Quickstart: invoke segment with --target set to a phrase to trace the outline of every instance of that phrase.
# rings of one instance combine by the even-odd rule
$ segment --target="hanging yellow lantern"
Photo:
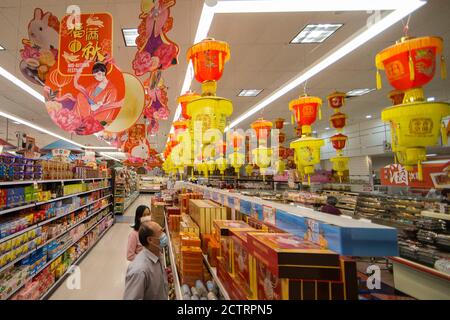
[[[271,149],[267,147],[261,147],[261,146],[251,151],[253,152],[252,153],[254,161],[254,162],[260,169],[260,173],[263,177],[263,180],[265,180],[265,175],[268,167],[270,166],[271,162],[272,149]]]
[[[253,165],[249,164],[245,167],[245,169],[247,176],[251,176],[253,171]]]
[[[283,174],[286,168],[286,164],[284,160],[280,159],[275,162],[275,168],[277,173],[279,174]]]
[[[442,102],[426,102],[422,87],[431,81],[435,74],[436,62],[436,56],[441,55],[441,75],[444,79],[446,75],[444,59],[442,55],[443,47],[443,40],[438,37],[430,37],[412,38],[404,37],[394,45],[385,49],[376,55],[376,69],[384,69],[391,85],[398,91],[403,93],[403,102],[384,109],[380,118],[391,125],[392,149],[398,162],[410,170],[416,165],[418,166],[418,178],[422,181],[422,162],[426,160],[426,147],[436,145],[441,134],[443,143],[447,144],[447,133],[444,129],[442,119],[450,115],[450,104]],[[381,77],[377,70],[377,87],[381,88]],[[394,103],[399,103],[398,94]]]
[[[349,158],[341,155],[336,156],[338,157],[334,157],[330,159],[333,165],[333,170],[337,172],[340,182],[342,182],[342,177],[344,176],[344,172],[348,170],[348,166]]]
[[[188,51],[187,55],[188,61],[192,61],[195,77],[202,85],[202,97],[190,101],[187,105],[187,114],[191,119],[192,122],[201,121],[202,125],[203,133],[210,129],[218,129],[223,133],[226,126],[226,119],[232,114],[233,108],[231,101],[227,99],[216,96],[216,82],[221,78],[225,63],[230,59],[230,52],[228,43],[211,39],[206,39],[191,47]]]
[[[320,149],[324,144],[324,140],[316,138],[303,136],[290,144],[290,148],[294,149],[297,157],[297,161],[303,169],[305,174],[308,176],[308,184],[310,184],[310,175],[314,173],[314,165],[320,163]]]
[[[232,152],[234,153],[229,154],[228,158],[231,165],[235,170],[236,175],[237,173],[238,179],[240,176],[240,169],[241,167],[244,163],[245,159],[245,155],[236,151]]]

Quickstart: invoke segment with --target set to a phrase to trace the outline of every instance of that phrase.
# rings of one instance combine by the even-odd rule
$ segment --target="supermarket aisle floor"
[[[150,196],[146,195],[141,195],[127,210],[123,217],[118,216],[116,222],[113,226],[85,258],[80,264],[81,278],[81,289],[77,290],[72,290],[68,289],[66,283],[62,284],[51,297],[50,300],[109,300],[122,299],[123,295],[125,274],[128,264],[126,258],[126,250],[128,235],[130,231],[130,224],[133,220],[136,207],[141,204],[145,204],[149,206],[150,200]]]

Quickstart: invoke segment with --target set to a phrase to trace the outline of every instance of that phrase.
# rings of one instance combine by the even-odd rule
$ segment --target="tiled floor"
[[[64,282],[49,299],[54,300],[107,300],[122,299],[125,275],[128,264],[126,257],[126,251],[128,235],[131,229],[129,225],[134,219],[134,214],[136,209],[141,203],[150,206],[150,195],[141,195],[130,207],[125,213],[123,217],[117,216],[117,222],[105,235],[80,264],[81,278],[81,287],[79,290],[69,289]]]

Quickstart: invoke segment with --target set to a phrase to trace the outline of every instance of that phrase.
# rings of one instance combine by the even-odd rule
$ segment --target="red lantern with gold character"
[[[340,92],[335,92],[327,96],[328,103],[331,108],[333,108],[336,113],[339,112],[339,108],[340,108],[344,105],[345,101],[346,93]]]
[[[284,125],[284,120],[286,119],[280,118],[276,119],[274,122],[275,128],[280,130],[283,129]]]
[[[334,149],[336,149],[340,154],[342,151],[342,149],[344,149],[348,138],[347,136],[339,133],[331,137],[330,139],[332,143]]]
[[[298,125],[302,127],[302,134],[311,134],[312,131],[311,126],[316,120],[319,113],[319,120],[321,117],[320,106],[322,105],[322,101],[320,98],[311,96],[304,95],[295,100],[291,101],[289,104],[289,108],[292,112]]]
[[[230,59],[230,52],[229,45],[225,42],[219,41],[212,39],[205,39],[191,47],[188,51],[188,60],[192,60],[196,80],[201,83],[209,81],[218,81],[221,77],[223,73],[225,63]]]
[[[338,113],[333,114],[330,119],[331,125],[336,129],[341,130],[345,127],[346,123],[346,115],[343,113],[338,112]]]
[[[254,129],[258,140],[258,143],[262,137],[262,139],[266,139],[270,136],[270,131],[273,125],[270,121],[265,120],[262,118],[260,118],[251,124],[252,129]]]

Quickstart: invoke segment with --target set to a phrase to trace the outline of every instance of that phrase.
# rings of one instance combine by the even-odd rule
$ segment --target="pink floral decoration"
[[[23,60],[25,60],[31,58],[35,59],[39,59],[40,55],[39,49],[33,47],[29,45],[24,45],[24,49],[20,50],[21,56]]]
[[[172,65],[172,61],[177,57],[177,48],[175,45],[171,44],[163,44],[155,50],[154,55],[155,56],[159,58],[159,62],[161,70],[162,69],[166,69]]]
[[[67,109],[64,108],[56,112],[54,111],[50,112],[50,117],[51,115],[53,121],[58,124],[59,127],[64,130],[70,132],[75,132],[76,129],[82,125],[82,118],[75,113]]]

